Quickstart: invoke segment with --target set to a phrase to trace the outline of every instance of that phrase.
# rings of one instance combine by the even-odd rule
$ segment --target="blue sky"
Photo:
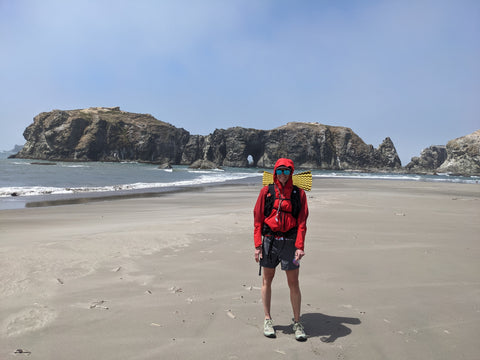
[[[24,143],[22,133],[38,113],[55,109],[76,109],[97,106],[118,106],[125,111],[151,114],[158,119],[186,129],[193,134],[208,134],[219,128],[238,126],[260,129],[272,129],[292,121],[313,122],[351,128],[367,143],[377,147],[387,135],[392,138],[404,166],[427,146],[446,144],[448,140],[469,134],[480,128],[480,1],[474,0],[310,0],[0,0],[0,148],[5,150]]]

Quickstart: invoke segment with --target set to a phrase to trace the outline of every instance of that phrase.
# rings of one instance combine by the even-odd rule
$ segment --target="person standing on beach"
[[[294,170],[294,164],[292,160],[284,158],[279,158],[274,167],[274,184],[262,187],[254,208],[254,233],[255,259],[263,267],[262,300],[265,314],[264,327],[264,336],[272,338],[276,337],[270,310],[271,306],[272,283],[277,265],[281,263],[281,269],[285,271],[290,292],[290,299],[293,311],[293,329],[297,340],[304,342],[307,338],[303,327],[300,322],[301,300],[301,293],[299,283],[299,261],[304,255],[304,244],[306,232],[306,223],[308,215],[307,199],[304,190],[294,186],[292,177]]]

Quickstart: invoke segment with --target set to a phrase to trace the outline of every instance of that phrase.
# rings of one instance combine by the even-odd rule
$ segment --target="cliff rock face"
[[[348,169],[355,170],[374,169],[378,170],[397,169],[401,167],[401,163],[394,146],[390,139],[386,138],[377,150],[368,145],[349,128],[329,126],[316,123],[290,123],[286,125],[269,131],[242,128],[238,127],[218,130],[204,138],[203,149],[196,149],[196,153],[201,155],[205,159],[224,166],[247,167],[249,155],[253,160],[252,166],[271,168],[279,157],[287,157],[293,160],[297,168],[318,169]],[[196,139],[196,144],[201,142]]]
[[[55,110],[37,115],[34,119],[34,123],[27,127],[23,134],[27,141],[24,148],[14,157],[50,160],[89,161],[144,161],[156,163],[180,162],[184,146],[188,142],[190,135],[187,131],[157,120],[150,115],[130,113],[122,111],[118,108],[88,108],[90,109],[64,111]]]
[[[436,171],[440,172],[444,172],[462,175],[480,175],[480,129],[471,134],[458,138],[449,141],[446,146],[447,158]]]
[[[413,157],[410,163],[405,166],[406,170],[411,173],[427,174],[444,173],[467,176],[480,175],[480,129],[473,133],[456,139],[450,140],[446,146],[431,146],[423,150],[420,157]]]
[[[199,160],[211,162],[219,166],[244,167],[255,166],[272,168],[279,157],[290,157],[298,168],[349,170],[400,170],[401,164],[395,148],[390,138],[386,138],[378,148],[368,145],[349,128],[330,126],[314,123],[291,123],[272,130],[260,130],[237,127],[226,129],[218,129],[208,136],[190,135],[187,131],[157,120],[150,115],[129,113],[116,108],[88,108],[90,109],[64,111],[58,110],[40,114],[34,118],[34,123],[25,129],[24,136],[27,141],[24,148],[13,157],[62,161],[142,161],[163,164],[177,164],[190,165]]]
[[[425,149],[421,152],[420,157],[413,157],[410,162],[405,167],[407,171],[411,173],[424,174],[434,174],[439,166],[447,159],[447,151],[445,145],[441,145],[437,146],[431,146]]]

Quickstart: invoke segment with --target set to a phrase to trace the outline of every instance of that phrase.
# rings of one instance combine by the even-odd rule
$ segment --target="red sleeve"
[[[304,245],[307,228],[306,224],[309,212],[308,210],[307,198],[305,192],[302,188],[300,193],[302,206],[299,214],[297,220],[297,226],[298,228],[296,241],[295,246],[297,249],[304,250]]]
[[[264,222],[265,217],[264,216],[264,203],[266,194],[268,191],[268,186],[264,186],[261,190],[257,199],[254,209],[254,244],[256,248],[262,245],[262,229]]]

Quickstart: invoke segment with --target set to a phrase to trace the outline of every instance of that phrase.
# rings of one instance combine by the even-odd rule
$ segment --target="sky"
[[[37,114],[55,109],[67,110],[101,106],[109,107],[118,106],[124,111],[148,114],[191,133],[204,135],[234,126],[268,130],[293,122],[316,122],[327,125],[349,127],[367,143],[377,147],[387,137],[391,138],[404,165],[428,146],[446,144],[449,140],[469,134],[480,128],[480,0],[123,0],[0,0],[0,150],[9,150],[16,144],[24,144],[23,132]]]

